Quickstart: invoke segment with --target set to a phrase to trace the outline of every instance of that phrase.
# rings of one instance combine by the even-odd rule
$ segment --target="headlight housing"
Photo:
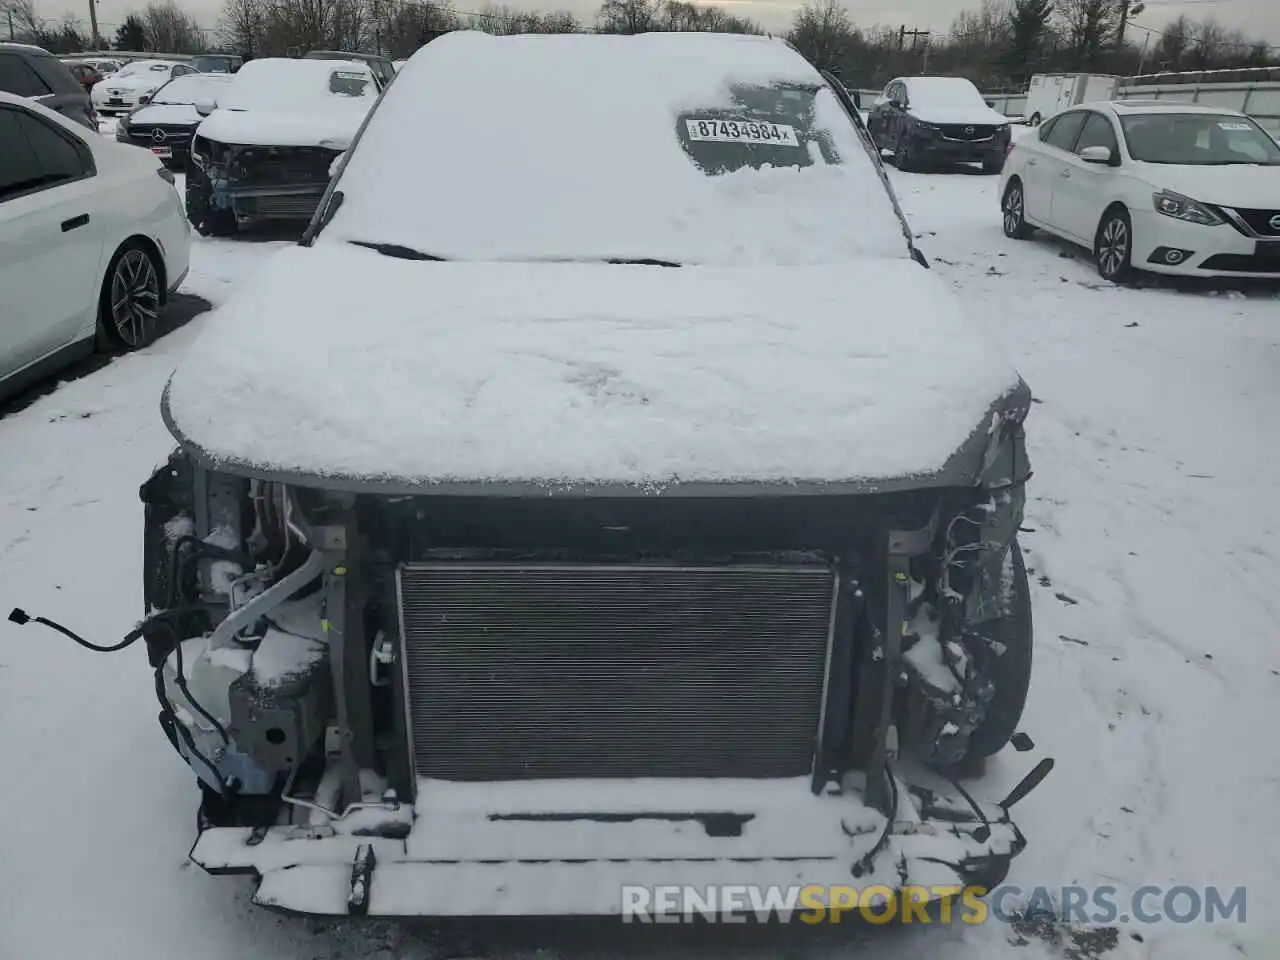
[[[1221,225],[1226,221],[1211,209],[1195,200],[1173,191],[1163,190],[1153,194],[1153,202],[1156,212],[1165,216],[1200,225],[1211,226]]]

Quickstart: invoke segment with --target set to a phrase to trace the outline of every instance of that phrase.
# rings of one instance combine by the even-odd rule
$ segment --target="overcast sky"
[[[1147,10],[1136,19],[1137,24],[1155,28],[1182,13],[1198,19],[1212,16],[1229,29],[1239,28],[1280,47],[1280,0],[1147,0]],[[930,29],[943,34],[960,11],[977,5],[980,0],[847,0],[846,4],[856,25],[866,27],[878,24],[906,25],[910,29]],[[802,0],[721,0],[720,5],[753,18],[769,29],[784,31]],[[599,7],[599,0],[505,0],[507,6],[528,9],[569,9],[589,21]],[[98,0],[98,13],[102,34],[109,36],[130,10],[145,5],[146,0]],[[69,11],[87,24],[89,0],[37,0],[37,7],[45,17],[56,20]],[[216,27],[222,0],[177,0],[180,6],[189,11],[206,29]],[[458,9],[480,8],[486,0],[455,0]]]

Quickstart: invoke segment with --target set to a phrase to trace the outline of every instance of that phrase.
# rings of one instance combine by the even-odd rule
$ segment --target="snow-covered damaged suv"
[[[1023,429],[1030,393],[915,250],[866,132],[843,92],[781,40],[709,35],[502,37],[456,31],[421,49],[385,94],[340,165],[302,244],[279,252],[217,314],[168,384],[161,409],[179,448],[144,486],[147,619],[143,621],[164,731],[198,777],[202,799],[193,860],[210,871],[258,874],[257,902],[312,914],[617,914],[624,884],[995,884],[1025,843],[1008,809],[1049,771],[1043,759],[1003,801],[975,800],[953,777],[1011,740],[1028,690],[1032,637],[1026,576],[1016,541],[1029,471]]]
[[[194,166],[186,178],[187,219],[204,235],[230,235],[240,228],[267,221],[291,221],[304,226],[313,214],[328,182],[331,165],[350,143],[378,95],[378,87],[368,66],[362,62],[266,58],[244,64],[216,105],[197,105],[207,115],[196,130],[189,152]]]

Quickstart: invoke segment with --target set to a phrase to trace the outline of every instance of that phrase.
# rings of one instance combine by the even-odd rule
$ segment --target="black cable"
[[[9,621],[21,626],[31,623],[36,623],[47,627],[67,637],[81,646],[94,652],[105,653],[117,652],[129,646],[143,636],[148,628],[156,623],[164,623],[166,618],[193,612],[204,612],[204,606],[184,606],[168,610],[158,611],[145,619],[125,635],[119,643],[108,646],[98,645],[86,640],[61,624],[42,617],[32,617],[20,608],[14,608],[8,616]]]
[[[887,844],[895,822],[899,803],[899,798],[896,780],[893,775],[887,757],[883,760],[883,774],[888,782],[892,799],[891,809],[882,832],[875,845],[852,865],[851,874],[856,878],[860,878],[874,866],[874,861]]]

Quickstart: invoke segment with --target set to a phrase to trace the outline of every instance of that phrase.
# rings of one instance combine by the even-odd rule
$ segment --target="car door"
[[[0,109],[0,235],[0,377],[6,376],[72,342],[95,316],[103,238],[102,218],[94,219],[95,166],[88,146],[58,124],[14,105],[5,104]]]
[[[1056,196],[1063,180],[1070,176],[1068,167],[1076,141],[1087,117],[1086,111],[1074,110],[1060,114],[1039,129],[1040,149],[1037,154],[1036,174],[1034,178],[1037,195],[1033,201],[1029,185],[1026,199],[1028,214],[1034,220],[1053,230],[1063,230],[1057,219],[1063,208],[1055,205]]]
[[[1118,167],[1100,163],[1085,162],[1079,155],[1087,147],[1104,146],[1111,150],[1113,157],[1119,157],[1119,144],[1112,120],[1097,111],[1085,111],[1086,119],[1070,155],[1065,161],[1064,168],[1053,196],[1053,220],[1064,232],[1083,242],[1092,242],[1103,212],[1115,193],[1115,182],[1122,174]]]

